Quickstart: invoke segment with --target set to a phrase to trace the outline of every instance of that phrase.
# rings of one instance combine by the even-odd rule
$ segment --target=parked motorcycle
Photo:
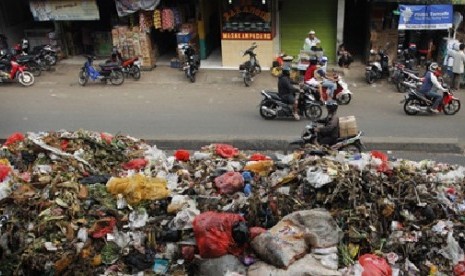
[[[380,79],[386,76],[386,77],[389,76],[389,58],[386,53],[387,47],[388,49],[389,44],[387,44],[382,50],[376,51],[372,49],[370,51],[370,55],[379,57],[378,58],[378,60],[376,60],[370,63],[366,68],[365,74],[365,78],[368,84],[371,84]]]
[[[257,74],[261,72],[261,67],[254,51],[257,47],[257,46],[256,42],[252,43],[251,47],[244,51],[243,56],[249,55],[249,60],[245,62],[239,66],[239,71],[240,71],[246,87],[250,86],[253,80],[253,77]]]
[[[409,89],[408,93],[402,101],[400,102],[404,104],[404,112],[408,115],[415,115],[421,112],[424,113],[431,113],[430,110],[433,102],[422,94],[418,92],[416,86],[412,85]],[[459,111],[461,107],[461,103],[459,99],[449,90],[443,93],[443,98],[441,103],[437,109],[447,115],[454,115]]]
[[[95,60],[95,56],[86,56],[87,59],[79,73],[79,79],[78,81],[81,86],[85,86],[89,80],[89,78],[94,81],[99,80],[103,82],[110,80],[110,83],[114,85],[121,85],[124,81],[124,75],[122,71],[122,66],[118,63],[111,63],[99,64],[101,69],[97,70],[93,65],[93,61]]]
[[[299,148],[303,148],[307,145],[316,145],[318,140],[318,133],[314,131],[319,124],[313,121],[306,125],[302,133],[300,138],[290,142],[287,147],[285,151],[288,152],[292,149]],[[338,138],[335,144],[329,145],[325,145],[332,149],[332,150],[345,151],[353,153],[359,153],[365,148],[361,140],[362,133],[360,130],[357,135],[343,138]]]
[[[200,61],[199,57],[195,53],[195,51],[192,46],[187,44],[188,45],[184,45],[182,49],[183,49],[185,57],[185,62],[183,67],[183,71],[184,71],[186,76],[192,83],[195,82],[196,74],[198,71],[200,67]]]
[[[24,86],[30,86],[34,84],[34,77],[31,73],[27,71],[25,66],[21,66],[16,61],[10,60],[8,65],[6,60],[2,60],[0,63],[0,83],[17,82]],[[5,54],[0,52],[0,56]]]
[[[122,65],[122,70],[126,78],[129,76],[132,76],[135,80],[139,80],[141,76],[140,65],[141,65],[140,61],[138,57],[134,57],[126,60],[123,60]]]
[[[42,52],[42,55],[43,53],[45,59],[48,60],[49,64],[52,66],[56,65],[58,58],[57,49],[50,45],[40,45],[34,47],[32,52],[36,54]]]
[[[418,78],[419,72],[407,69],[406,66],[400,63],[398,63],[394,65],[394,68],[391,75],[391,81],[395,84],[396,88],[399,93],[407,92],[409,87],[409,85],[405,86],[407,85],[404,84],[417,83],[422,79],[419,76]]]
[[[283,101],[277,92],[274,92],[266,90],[262,90],[261,93],[264,96],[259,106],[259,110],[260,114],[264,119],[271,120],[277,117],[290,118],[294,118],[293,111],[293,106]],[[322,109],[320,105],[316,103],[314,97],[308,89],[302,91],[299,96],[298,105],[298,112],[300,116],[304,116],[311,120],[315,120],[320,118],[322,114]]]
[[[335,91],[334,92],[333,97],[332,99],[341,105],[346,105],[350,103],[352,97],[352,93],[349,89],[347,83],[341,78],[343,77],[338,76],[337,79],[336,83],[337,87]],[[318,88],[317,86],[309,85],[304,85],[304,89],[310,89],[316,100],[320,100],[327,101],[328,99],[327,89],[323,87],[323,95],[321,95],[321,99],[319,99],[319,95]],[[319,102],[322,103],[324,102]]]
[[[42,69],[41,65],[38,63],[36,55],[32,55],[24,54],[24,51],[23,54],[15,55],[16,56],[11,56],[11,59],[21,65],[26,66],[28,71],[32,73],[35,77],[37,77],[41,75]]]

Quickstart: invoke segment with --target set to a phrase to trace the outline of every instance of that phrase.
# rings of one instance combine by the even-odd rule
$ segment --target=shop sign
[[[453,17],[453,9],[452,5],[399,5],[400,15],[399,19],[399,23],[398,30],[432,30],[447,29],[452,27]]]
[[[258,33],[238,32],[223,32],[222,35],[222,39],[225,40],[271,40],[272,38],[272,33]]]
[[[253,15],[259,18],[264,22],[268,22],[271,21],[271,13],[266,11],[264,11],[257,7],[251,5],[248,5],[244,6],[236,6],[224,12],[223,15],[224,21],[227,22],[231,20],[231,18],[232,18],[238,15],[242,16],[243,15]]]
[[[160,4],[160,0],[115,0],[117,12],[119,17],[127,16],[128,15],[136,12],[140,10],[151,11],[152,11]]]
[[[68,21],[77,20],[99,20],[99,10],[95,0],[81,0],[77,1],[67,0],[44,0],[40,1],[30,1],[30,9],[32,14],[35,21],[70,20]]]

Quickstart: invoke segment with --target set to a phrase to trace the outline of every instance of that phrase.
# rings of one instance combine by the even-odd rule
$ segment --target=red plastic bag
[[[67,149],[69,142],[68,140],[62,140],[60,144],[60,146],[61,150],[65,151]]]
[[[245,221],[243,217],[238,214],[228,213],[220,213],[209,211],[196,216],[193,222],[193,228],[195,237],[201,258],[215,258],[223,256],[227,254],[240,255],[244,251],[244,247],[241,247],[236,244],[232,236],[232,229],[235,222]]]
[[[190,157],[189,151],[181,149],[175,152],[174,157],[179,161],[189,161]]]
[[[16,143],[16,142],[23,141],[25,138],[23,134],[19,132],[15,132],[9,136],[4,144],[4,146],[7,146]]]
[[[235,148],[228,144],[216,144],[216,154],[217,154],[224,158],[231,158],[237,156],[239,152],[237,148]]]
[[[265,155],[259,153],[255,153],[250,156],[249,160],[254,161],[270,160],[271,158]]]
[[[11,167],[7,165],[1,164],[0,165],[0,182],[3,182],[9,175],[11,171]]]
[[[363,268],[363,271],[362,276],[391,276],[392,274],[392,269],[388,263],[385,259],[376,255],[370,254],[365,254],[361,256],[360,256],[358,261]]]
[[[456,265],[454,267],[454,276],[465,276],[465,262],[463,261],[461,262],[460,262]]]
[[[220,194],[230,194],[234,193],[243,189],[244,185],[244,179],[241,173],[237,172],[229,171],[231,172],[227,172],[222,175],[215,178],[215,185],[218,189]]]
[[[123,164],[122,165],[123,169],[128,170],[139,170],[145,167],[147,164],[148,163],[147,160],[140,158],[139,159],[135,159]]]
[[[375,158],[379,159],[383,162],[377,167],[377,171],[380,172],[388,172],[392,169],[389,168],[388,160],[388,156],[385,154],[379,151],[371,151],[371,156]]]
[[[109,144],[112,142],[113,136],[110,134],[101,132],[103,133],[99,134],[101,135],[101,139],[105,142]]]
[[[116,223],[116,219],[113,217],[108,217],[100,220],[96,222],[95,223],[89,230],[89,232],[93,238],[101,238],[105,236],[106,234],[114,232],[113,231],[114,226],[115,228]]]

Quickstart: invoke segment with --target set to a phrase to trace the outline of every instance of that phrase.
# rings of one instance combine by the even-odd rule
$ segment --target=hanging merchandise
[[[165,30],[170,30],[174,29],[174,16],[173,11],[169,8],[164,8],[162,11],[162,29]]]
[[[173,11],[174,18],[174,22],[175,26],[178,26],[182,24],[183,23],[182,21],[182,17],[181,12],[178,8],[174,8]]]
[[[155,30],[156,29],[161,29],[162,27],[162,22],[161,11],[159,9],[155,9],[153,16],[153,21]]]
[[[139,21],[140,31],[143,32],[150,32],[150,29],[152,25],[153,19],[153,12],[141,11],[139,17]]]

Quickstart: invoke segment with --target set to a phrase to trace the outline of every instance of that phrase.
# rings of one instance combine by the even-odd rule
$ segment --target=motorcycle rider
[[[293,115],[295,119],[296,120],[300,120],[300,118],[298,114],[298,96],[295,95],[301,91],[292,85],[297,84],[297,83],[291,80],[290,77],[290,70],[291,70],[289,66],[285,66],[282,71],[282,73],[278,80],[278,93],[281,98],[285,103],[293,105]]]
[[[418,92],[422,94],[427,98],[432,99],[433,103],[430,109],[430,111],[434,113],[438,113],[438,107],[442,100],[442,96],[434,91],[439,90],[442,92],[448,91],[439,83],[438,78],[441,74],[441,70],[439,66],[436,62],[432,62],[430,65],[425,75],[423,83]]]
[[[321,83],[317,81],[314,77],[314,73],[318,68],[318,60],[316,56],[311,56],[309,61],[310,63],[304,75],[304,83],[314,86],[318,87],[318,95],[314,95],[316,100],[319,101],[321,98],[322,91],[322,87]]]
[[[315,71],[314,76],[316,80],[320,83],[321,83],[321,86],[327,89],[328,99],[328,101],[332,101],[334,94],[335,90],[337,89],[336,78],[334,78],[327,73],[326,70],[327,57],[323,56],[320,61],[320,68]]]
[[[326,103],[326,108],[328,113],[327,117],[323,119],[317,120],[317,123],[324,124],[314,129],[317,134],[317,140],[318,144],[323,145],[332,145],[336,143],[339,136],[339,118],[336,113],[337,113],[338,105],[335,101]]]

